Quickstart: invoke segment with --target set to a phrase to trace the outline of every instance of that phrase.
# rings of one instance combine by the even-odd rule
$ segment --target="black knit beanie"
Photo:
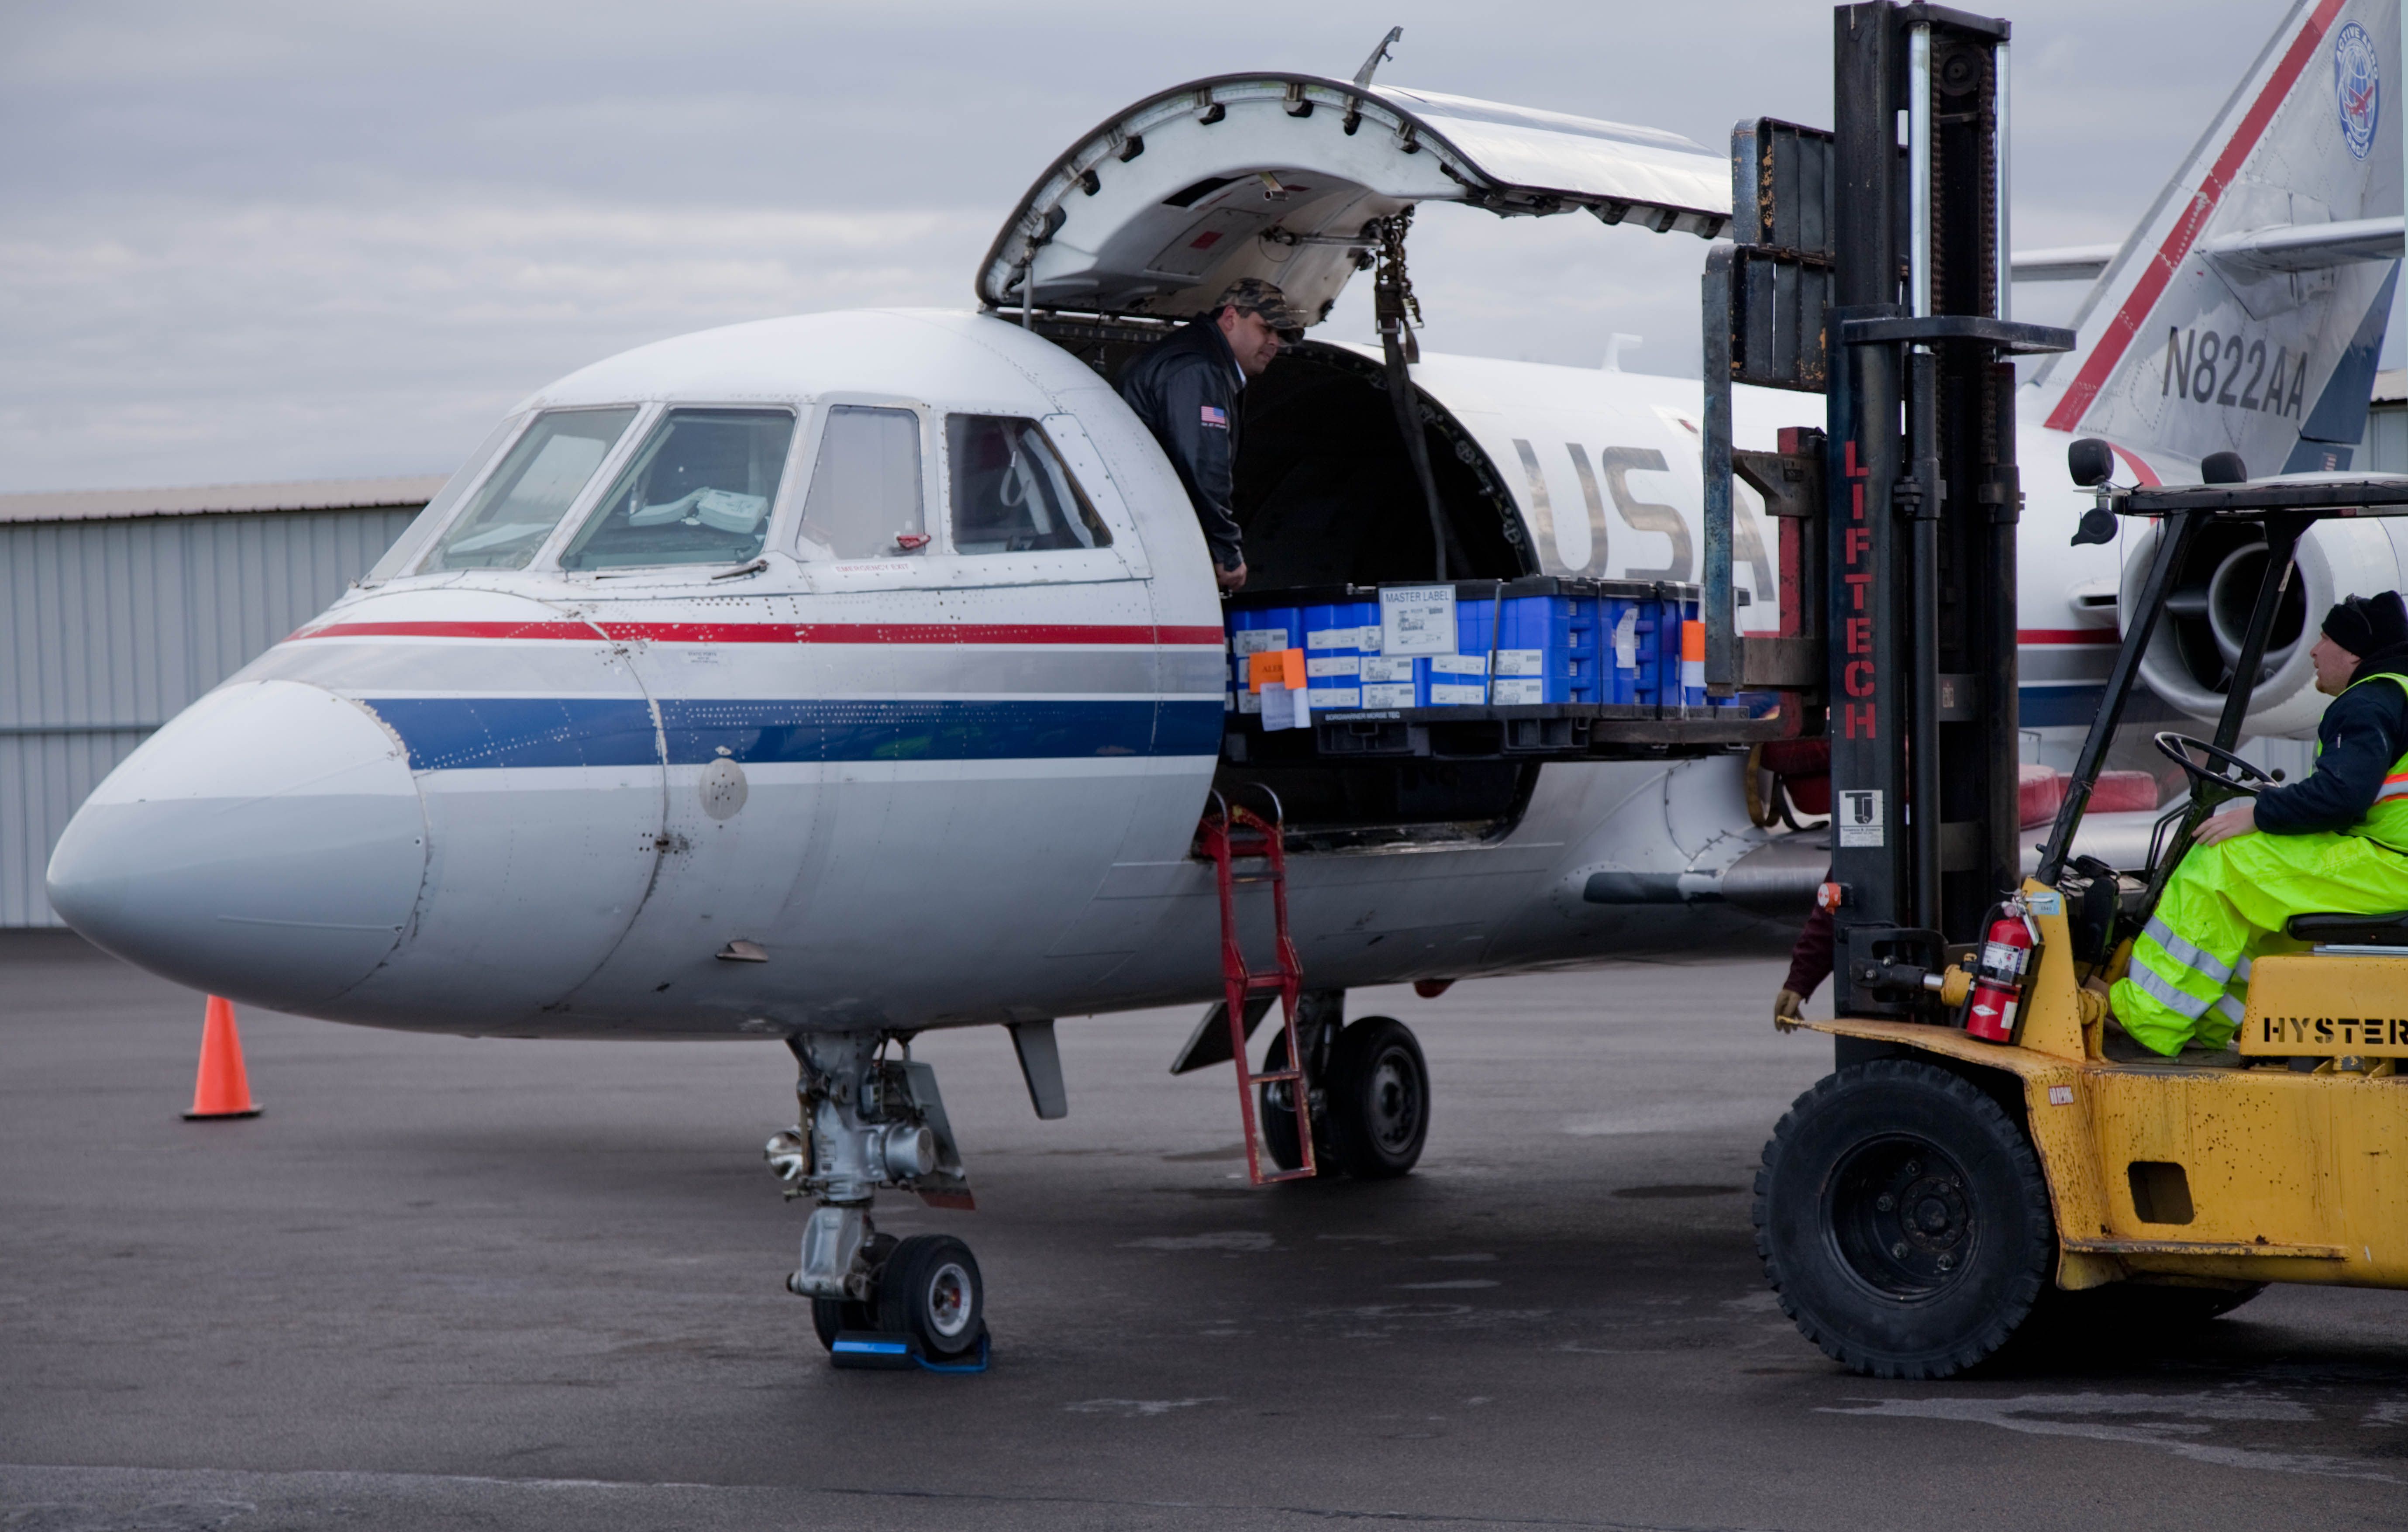
[[[2408,642],[2408,606],[2403,606],[2401,594],[2393,590],[2372,596],[2351,596],[2334,606],[2324,620],[2321,632],[2352,655],[2360,657]]]

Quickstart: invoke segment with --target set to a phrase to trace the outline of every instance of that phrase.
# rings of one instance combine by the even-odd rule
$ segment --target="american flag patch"
[[[1223,408],[1204,404],[1201,408],[1201,424],[1226,430],[1228,423],[1227,414]]]

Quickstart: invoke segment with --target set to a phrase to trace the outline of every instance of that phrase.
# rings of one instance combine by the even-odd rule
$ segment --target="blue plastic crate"
[[[1708,706],[1700,676],[1684,675],[1682,658],[1682,623],[1698,617],[1699,598],[1695,586],[1642,585],[1633,582],[1604,582],[1596,605],[1599,677],[1597,700],[1609,705],[1673,709]]]
[[[1488,696],[1486,682],[1496,600],[1465,599],[1459,595],[1455,603],[1456,654],[1417,657],[1414,662],[1418,707],[1484,707]]]
[[[1638,629],[1645,603],[1626,596],[1603,595],[1597,600],[1597,628],[1599,645],[1598,703],[1627,707],[1638,704],[1640,679],[1645,668],[1641,655],[1642,640]],[[1652,651],[1652,625],[1644,644]]]
[[[1506,596],[1502,632],[1498,635],[1492,687],[1498,706],[1599,702],[1598,604],[1594,598],[1572,594]]]
[[[1366,706],[1361,667],[1366,655],[1378,656],[1383,639],[1378,603],[1351,601],[1311,605],[1302,609],[1310,706],[1315,713],[1334,709],[1357,709]]]
[[[1227,612],[1229,693],[1226,705],[1245,713],[1259,713],[1260,696],[1251,691],[1246,663],[1254,652],[1302,647],[1305,635],[1303,609],[1296,606],[1232,609]]]
[[[1693,665],[1684,662],[1682,637],[1684,624],[1701,618],[1701,599],[1695,594],[1678,594],[1665,601],[1663,623],[1664,696],[1667,704],[1702,709],[1709,706],[1704,684],[1702,660]]]

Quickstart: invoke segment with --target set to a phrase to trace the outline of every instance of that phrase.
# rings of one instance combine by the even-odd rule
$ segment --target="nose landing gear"
[[[982,1370],[986,1353],[982,1277],[968,1245],[952,1236],[921,1235],[900,1239],[876,1232],[869,1212],[881,1184],[913,1191],[933,1207],[974,1207],[930,1067],[884,1055],[885,1034],[805,1034],[788,1040],[798,1063],[801,1123],[769,1139],[764,1153],[793,1196],[816,1192],[820,1200],[802,1236],[800,1267],[786,1280],[789,1290],[811,1300],[813,1329],[838,1367]]]

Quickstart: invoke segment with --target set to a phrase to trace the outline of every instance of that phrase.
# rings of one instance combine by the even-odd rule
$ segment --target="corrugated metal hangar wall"
[[[375,562],[442,481],[433,478],[162,491],[0,495],[0,927],[59,925],[44,896],[44,867],[68,818],[101,779],[166,720],[325,607]]]

